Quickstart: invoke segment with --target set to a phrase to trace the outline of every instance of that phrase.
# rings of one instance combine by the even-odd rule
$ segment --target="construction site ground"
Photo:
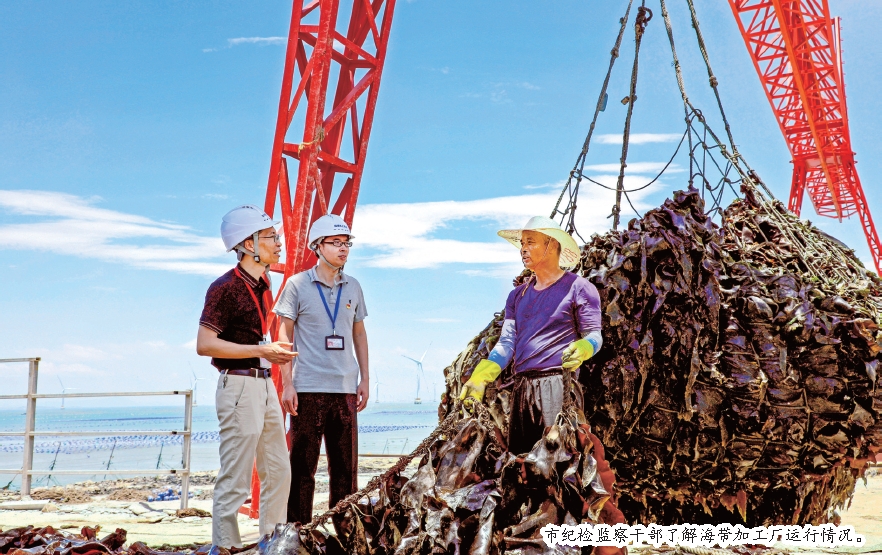
[[[175,515],[181,501],[112,500],[107,497],[127,497],[119,493],[130,489],[134,497],[140,492],[161,488],[167,485],[166,476],[149,479],[130,479],[107,482],[86,482],[69,486],[65,490],[73,502],[42,500],[37,504],[46,504],[42,510],[0,509],[0,529],[8,529],[27,525],[40,526],[50,525],[60,530],[78,530],[83,526],[100,525],[103,531],[110,532],[120,527],[128,531],[128,542],[141,541],[152,547],[167,546],[191,546],[211,543],[211,519],[207,517],[189,516],[181,518]],[[842,512],[842,525],[850,525],[865,538],[864,546],[852,548],[844,547],[829,550],[782,548],[778,551],[803,554],[820,553],[882,553],[882,472],[872,468],[868,473],[866,483],[859,482],[850,507]],[[212,486],[203,484],[213,481],[214,473],[194,474],[194,492],[198,492],[190,501],[188,506],[210,512]],[[370,478],[390,467],[397,460],[391,459],[362,459],[359,468],[359,487],[365,486]],[[321,465],[316,478],[315,513],[327,510],[328,490],[327,467]],[[243,540],[246,544],[256,542],[258,537],[257,521],[240,514],[239,522]],[[18,493],[0,491],[0,507],[18,503]],[[97,489],[116,492],[110,495],[89,495]],[[416,469],[415,461],[407,469],[408,474]],[[656,551],[650,548],[642,551]]]

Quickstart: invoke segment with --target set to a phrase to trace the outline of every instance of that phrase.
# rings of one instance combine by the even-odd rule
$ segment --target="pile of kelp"
[[[581,370],[587,421],[606,447],[606,458],[615,472],[618,505],[629,522],[662,524],[742,522],[751,525],[836,521],[837,510],[848,502],[870,456],[882,446],[882,392],[875,386],[882,336],[878,328],[882,311],[882,281],[867,271],[847,247],[787,212],[779,202],[766,199],[749,187],[723,214],[719,226],[709,219],[698,191],[681,192],[622,231],[591,237],[577,271],[596,285],[602,298],[604,346]],[[502,317],[500,313],[446,370],[448,407],[479,360],[486,357],[497,340]],[[508,410],[508,391],[487,392],[489,410],[501,425]]]
[[[476,408],[476,415],[460,418],[447,418],[444,422],[455,422],[449,434],[433,442],[415,474],[408,479],[396,471],[388,472],[380,481],[378,494],[355,499],[333,518],[335,534],[323,533],[320,528],[296,524],[278,525],[273,535],[257,546],[261,555],[312,554],[341,554],[372,555],[450,553],[484,555],[502,552],[521,555],[544,553],[579,554],[579,548],[545,546],[539,530],[547,524],[590,522],[621,523],[623,518],[609,501],[613,474],[603,462],[602,447],[590,432],[581,412],[572,407],[563,412],[531,452],[516,456],[506,451],[503,435],[484,408]],[[324,522],[320,516],[313,524]]]
[[[127,533],[125,529],[117,528],[114,532],[99,538],[101,527],[83,526],[79,533],[58,530],[51,526],[41,527],[28,526],[4,530],[0,529],[0,554],[7,555],[183,555],[187,554],[198,555],[208,555],[212,545],[192,545],[187,548],[153,549],[139,541],[126,546]],[[221,555],[233,555],[254,548],[255,544],[241,548],[221,549]]]
[[[11,555],[116,555],[124,554],[133,555],[156,555],[160,554],[139,541],[124,549],[127,533],[124,529],[118,529],[98,540],[99,527],[84,526],[79,534],[60,531],[50,526],[42,527],[27,526],[4,531],[0,530],[0,554]]]

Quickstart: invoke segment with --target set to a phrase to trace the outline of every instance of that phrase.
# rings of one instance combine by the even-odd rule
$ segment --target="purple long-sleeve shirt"
[[[596,350],[600,348],[601,313],[599,295],[594,285],[581,276],[567,272],[556,282],[544,290],[537,291],[532,280],[515,288],[510,294],[506,303],[503,331],[489,358],[504,368],[513,359],[515,373],[531,370],[543,370],[562,366],[562,351],[576,340],[590,336]]]

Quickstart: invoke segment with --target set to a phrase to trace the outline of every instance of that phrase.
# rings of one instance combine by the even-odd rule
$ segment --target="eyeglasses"
[[[271,239],[275,242],[277,243],[281,243],[281,238],[282,236],[278,234],[272,234],[274,235],[264,236],[257,236],[261,239]]]
[[[323,241],[322,244],[327,244],[332,245],[335,247],[341,247],[345,245],[347,247],[351,247],[353,243],[352,241],[345,241],[335,240],[333,241]]]

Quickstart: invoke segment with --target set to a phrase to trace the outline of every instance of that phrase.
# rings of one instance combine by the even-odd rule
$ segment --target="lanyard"
[[[267,323],[264,318],[262,310],[257,298],[251,287],[236,267],[234,270],[237,276],[245,282],[246,288],[253,300],[257,309],[259,315],[261,326],[261,332],[263,337],[265,338],[267,333]]]
[[[322,289],[320,283],[317,281],[314,282],[322,300],[327,314],[332,324],[332,332],[335,336],[336,334],[335,324],[341,302],[340,301],[343,285],[341,282],[338,287],[338,293],[334,313],[332,316],[329,306]]]

